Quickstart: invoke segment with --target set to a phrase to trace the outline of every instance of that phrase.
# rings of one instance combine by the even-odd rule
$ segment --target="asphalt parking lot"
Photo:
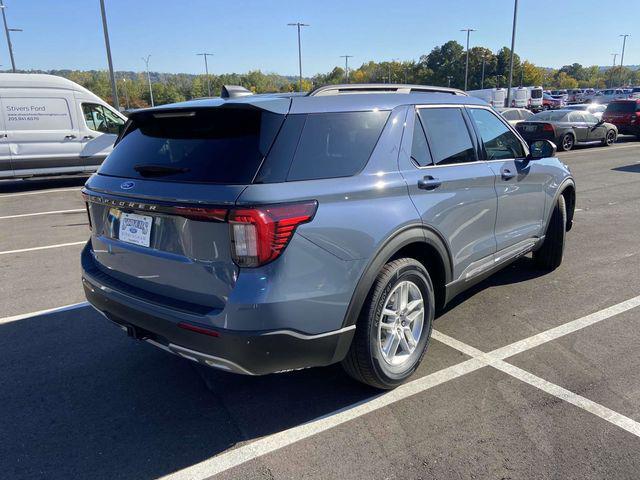
[[[406,385],[384,395],[352,381],[337,366],[262,377],[236,376],[204,369],[145,344],[134,343],[85,304],[80,282],[79,254],[89,231],[79,191],[82,178],[0,183],[0,477],[13,479],[44,478],[141,479],[170,478],[279,479],[426,479],[477,478],[638,479],[640,470],[640,142],[623,141],[609,148],[582,148],[559,156],[572,169],[578,188],[577,210],[562,267],[550,274],[541,274],[526,257],[459,297],[436,319],[434,337],[418,374]]]

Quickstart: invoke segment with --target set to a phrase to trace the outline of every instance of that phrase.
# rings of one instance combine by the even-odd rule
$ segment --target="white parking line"
[[[0,251],[0,255],[15,254],[19,253],[50,249],[84,244],[88,241],[84,240],[83,241],[66,243],[51,245],[21,249],[5,251]]]
[[[207,478],[335,427],[394,403],[425,391],[436,386],[475,371],[485,366],[491,366],[584,409],[640,437],[640,428],[638,423],[589,400],[559,387],[503,361],[502,359],[540,345],[599,322],[640,305],[640,295],[600,311],[491,352],[486,353],[434,330],[433,338],[472,357],[468,360],[407,383],[394,390],[363,401],[306,423],[275,434],[270,435],[168,475],[162,478],[166,480],[197,479]]]
[[[0,220],[7,219],[21,218],[26,217],[43,215],[54,214],[74,213],[85,212],[85,209],[70,209],[66,210],[62,210],[52,211],[41,212],[22,214],[3,216],[0,217]]]
[[[67,305],[60,307],[53,308],[22,314],[6,317],[0,318],[0,324],[4,324],[34,317],[42,315],[61,312],[81,308],[89,305],[87,301],[83,302]]]
[[[0,195],[0,199],[4,198],[20,196],[31,195],[54,193],[62,192],[75,191],[79,192],[82,189],[78,188],[60,188],[62,189],[41,190],[28,192],[24,192],[7,194]]]

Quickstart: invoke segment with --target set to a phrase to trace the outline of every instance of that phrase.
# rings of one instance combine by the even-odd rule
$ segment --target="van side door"
[[[121,117],[109,108],[94,101],[90,101],[78,99],[78,105],[80,113],[80,125],[82,146],[80,155],[88,171],[95,171],[96,169],[113,149],[116,138],[125,122]]]
[[[496,198],[494,174],[485,161],[479,160],[476,140],[463,108],[459,105],[449,106],[428,105],[408,112],[398,169],[407,181],[409,194],[421,217],[423,224],[440,235],[450,249],[454,279],[471,277],[479,264],[493,265],[493,255],[496,249],[494,230],[496,218]]]
[[[497,216],[495,230],[498,254],[506,248],[529,248],[543,233],[543,224],[545,201],[545,186],[553,179],[542,162],[531,162],[527,160],[528,150],[524,141],[511,129],[509,125],[489,108],[478,106],[468,106],[467,109],[481,143],[483,157],[495,176],[495,188],[497,196]]]
[[[82,171],[82,163],[80,159],[80,151],[79,134],[73,94],[65,90],[45,89],[7,89],[7,93],[3,95],[4,117],[12,159],[12,164],[15,175],[24,175],[54,173],[73,173]]]

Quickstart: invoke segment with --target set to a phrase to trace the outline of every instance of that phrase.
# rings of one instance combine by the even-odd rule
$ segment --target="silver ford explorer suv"
[[[82,282],[89,303],[133,337],[202,364],[237,373],[256,375],[340,363],[352,377],[375,387],[387,389],[400,385],[418,368],[428,345],[435,313],[459,293],[529,252],[540,269],[554,270],[562,261],[566,231],[571,228],[575,202],[575,183],[567,167],[555,157],[555,146],[545,139],[529,145],[485,102],[448,88],[386,84],[327,86],[306,94],[253,95],[240,87],[224,87],[221,98],[201,99],[133,112],[113,151],[83,189],[92,231],[82,255]]]

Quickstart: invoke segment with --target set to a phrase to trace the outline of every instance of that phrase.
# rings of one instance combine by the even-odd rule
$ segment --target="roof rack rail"
[[[415,93],[442,93],[455,95],[468,96],[468,94],[461,90],[447,87],[418,85],[400,84],[339,84],[337,85],[328,85],[316,88],[307,95],[310,96],[319,96],[343,94],[383,93],[402,93],[406,94]]]
[[[237,85],[223,85],[221,89],[221,98],[225,99],[241,97],[246,96],[252,95],[254,93],[244,87]]]

